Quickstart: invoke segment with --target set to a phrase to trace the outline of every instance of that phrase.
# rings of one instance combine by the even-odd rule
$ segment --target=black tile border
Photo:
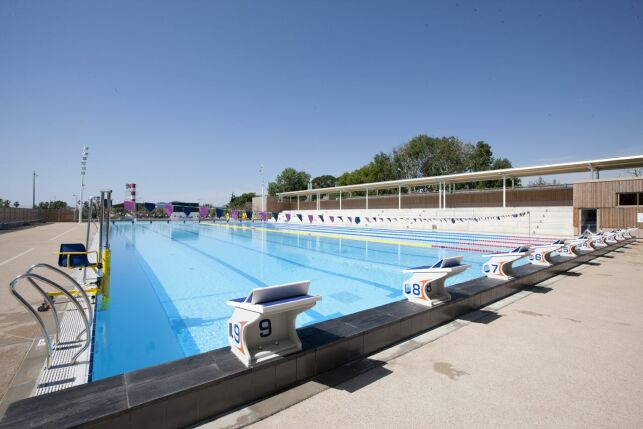
[[[45,427],[137,428],[142,427],[167,428],[184,427],[225,413],[308,380],[331,369],[386,348],[446,323],[466,313],[483,307],[631,243],[637,239],[629,239],[575,258],[555,257],[552,267],[521,266],[516,269],[517,278],[506,282],[481,277],[449,287],[453,299],[446,304],[430,309],[404,300],[319,323],[297,330],[303,345],[302,351],[278,360],[262,364],[250,369],[243,366],[227,347],[37,397],[22,400],[10,405],[0,424],[0,428]]]

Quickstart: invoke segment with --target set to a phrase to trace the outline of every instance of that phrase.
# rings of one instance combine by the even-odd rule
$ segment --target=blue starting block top
[[[463,256],[457,256],[453,257],[445,258],[441,259],[433,265],[429,266],[422,266],[405,269],[404,272],[421,271],[436,269],[441,269],[454,268],[458,267],[463,266],[462,262]]]
[[[244,309],[260,313],[270,313],[278,311],[283,311],[294,308],[308,305],[321,299],[321,296],[309,295],[308,292],[311,281],[304,281],[253,289],[246,298],[244,297],[228,300],[227,304],[233,307]]]

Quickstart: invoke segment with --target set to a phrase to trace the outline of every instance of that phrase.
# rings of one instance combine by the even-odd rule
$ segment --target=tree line
[[[456,137],[433,137],[425,135],[419,135],[388,153],[383,152],[377,153],[369,163],[352,171],[346,172],[337,177],[330,175],[322,175],[312,179],[312,189],[404,179],[509,168],[513,167],[511,161],[506,158],[494,156],[491,146],[482,140],[475,144],[466,143]],[[276,180],[268,184],[268,193],[274,197],[277,193],[307,189],[311,174],[291,168],[286,168],[277,176]],[[502,180],[495,180],[460,184],[456,184],[456,189],[478,189],[502,187]],[[513,184],[520,187],[520,182],[517,178]],[[434,190],[435,186],[426,186],[427,190]]]
[[[55,201],[41,202],[37,205],[37,208],[44,209],[52,209],[67,208],[68,206],[66,202],[58,200]],[[13,207],[17,208],[21,205],[18,201],[14,201],[12,205],[10,200],[0,198],[0,207],[9,207],[13,206]]]

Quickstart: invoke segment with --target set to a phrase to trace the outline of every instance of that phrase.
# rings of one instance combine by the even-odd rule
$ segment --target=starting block
[[[612,232],[607,232],[602,235],[605,237],[605,243],[608,244],[614,244],[618,242],[618,241],[616,238],[616,233]]]
[[[310,281],[298,282],[253,289],[247,297],[230,300],[226,303],[234,308],[234,312],[228,323],[228,339],[232,351],[246,366],[250,367],[258,363],[270,360],[300,351],[302,347],[295,326],[295,320],[298,314],[313,307],[322,297],[314,295],[308,295]]]
[[[633,238],[631,234],[637,230],[639,228],[626,228],[622,231],[624,231],[623,236],[626,240],[627,239]]]
[[[446,279],[462,272],[471,266],[461,263],[464,256],[459,256],[442,259],[432,266],[426,266],[411,268],[402,271],[413,275],[403,283],[403,294],[409,301],[431,307],[448,302],[451,298],[444,285]]]
[[[535,265],[546,266],[550,266],[554,263],[551,260],[551,256],[553,252],[556,252],[561,250],[563,246],[562,244],[551,244],[549,245],[537,246],[532,248],[533,252],[529,257],[530,262]]]
[[[490,258],[482,267],[483,272],[487,277],[502,280],[509,280],[515,277],[512,265],[518,260],[528,256],[531,253],[529,244],[518,247],[507,253],[501,253],[485,255],[483,256]]]
[[[607,246],[606,240],[605,236],[601,234],[598,234],[591,237],[590,236],[591,246],[595,249],[602,248]]]
[[[624,235],[625,235],[625,230],[621,229],[617,229],[619,230],[614,231],[614,237],[618,242],[623,241],[626,239]]]
[[[590,246],[584,247],[588,240],[583,238],[578,239],[565,240],[562,244],[563,246],[559,254],[564,257],[574,257],[579,256],[585,253],[585,252],[593,250]]]

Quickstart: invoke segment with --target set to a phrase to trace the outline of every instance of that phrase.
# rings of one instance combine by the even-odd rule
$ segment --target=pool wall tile
[[[454,286],[452,301],[430,309],[404,300],[299,329],[303,350],[285,358],[262,363],[251,369],[245,367],[227,347],[187,358],[109,378],[57,392],[16,402],[8,408],[0,425],[2,429],[29,427],[61,427],[76,426],[100,428],[109,427],[147,427],[162,428],[181,427],[212,418],[276,392],[294,384],[319,377],[324,377],[323,373],[392,345],[412,336],[451,321],[472,310],[483,307],[525,288],[537,288],[536,284],[625,245],[634,240],[628,240],[580,257],[566,260],[555,259],[556,265],[549,267],[520,266],[516,271],[519,277],[505,283],[482,278]]]
[[[314,350],[302,354],[298,354],[296,358],[296,371],[297,383],[311,378],[316,374],[316,354]]]
[[[252,393],[253,397],[260,397],[276,390],[276,364],[272,365],[259,365],[252,369],[251,381]]]

